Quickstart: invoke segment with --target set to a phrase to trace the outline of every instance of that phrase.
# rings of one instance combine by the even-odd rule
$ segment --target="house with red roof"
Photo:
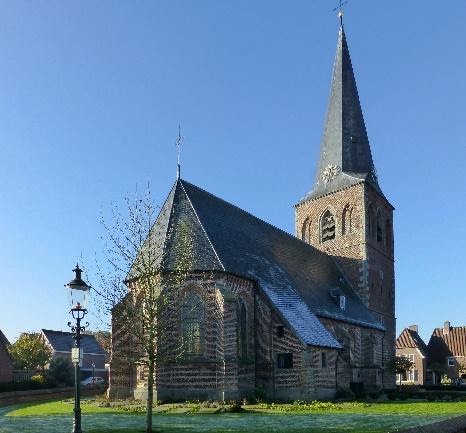
[[[397,375],[397,382],[400,383],[400,378],[402,384],[425,385],[427,362],[428,358],[426,345],[418,333],[418,325],[412,325],[411,327],[405,328],[396,340],[396,355],[408,358],[413,364],[410,370],[400,375]]]
[[[451,379],[466,379],[466,326],[461,326],[453,327],[449,321],[446,321],[443,327],[435,328],[433,332],[427,347],[428,357],[429,358],[428,365],[429,370],[428,381],[434,384],[440,383],[441,376],[445,374]]]

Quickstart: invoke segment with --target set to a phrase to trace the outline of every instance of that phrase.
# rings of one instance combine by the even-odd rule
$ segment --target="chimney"
[[[449,321],[445,321],[444,324],[443,333],[444,335],[448,335],[450,330],[450,323]]]
[[[408,329],[417,333],[418,333],[418,325],[412,325],[408,327]]]

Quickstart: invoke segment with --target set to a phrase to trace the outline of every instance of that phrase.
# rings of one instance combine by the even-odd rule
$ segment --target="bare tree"
[[[179,287],[188,277],[191,271],[194,254],[193,238],[189,223],[180,219],[174,223],[168,224],[171,219],[161,211],[160,218],[156,219],[158,208],[154,206],[149,189],[145,197],[126,198],[126,216],[113,207],[110,224],[102,218],[106,241],[106,266],[98,266],[99,286],[96,291],[100,296],[99,308],[102,313],[113,312],[118,325],[119,338],[123,339],[120,345],[120,356],[124,356],[132,365],[142,365],[146,367],[147,375],[147,402],[146,433],[152,433],[152,409],[154,401],[154,378],[156,365],[176,360],[183,355],[183,343],[180,339],[170,338],[167,330],[173,329],[174,322],[179,303]],[[165,248],[168,243],[174,247],[170,249]]]

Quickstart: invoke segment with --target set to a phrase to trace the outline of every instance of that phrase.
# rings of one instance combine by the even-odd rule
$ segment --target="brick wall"
[[[351,382],[363,382],[366,390],[372,390],[382,388],[384,385],[383,381],[385,373],[383,368],[384,356],[384,332],[374,329],[361,327],[343,322],[339,322],[327,319],[320,319],[324,325],[338,340],[343,345],[343,349],[339,353],[337,363],[337,388],[349,388]]]
[[[178,298],[181,302],[188,291],[195,291],[202,299],[204,307],[204,342],[202,354],[184,357],[157,365],[155,387],[156,399],[164,401],[194,399],[235,399],[252,396],[256,391],[272,399],[292,400],[299,399],[332,398],[336,389],[336,368],[337,351],[306,347],[295,336],[272,307],[264,295],[248,280],[222,274],[212,278],[193,277],[180,289]],[[109,395],[113,397],[131,395],[143,399],[147,392],[147,367],[132,365],[124,356],[126,347],[131,344],[130,339],[121,333],[118,323],[118,314],[113,314],[112,353]],[[245,303],[247,321],[246,332],[246,352],[240,357],[238,335],[239,324],[238,299]],[[173,319],[166,331],[172,341],[179,339],[181,326],[180,308],[174,307],[172,311]],[[279,365],[278,356],[282,354],[292,354],[292,367],[287,369]],[[326,351],[326,366],[321,366],[321,354]],[[283,327],[283,335],[277,332],[277,327]]]
[[[414,381],[415,380],[409,380],[409,376],[407,373],[407,380],[401,382],[406,384],[411,383],[417,385],[424,385],[426,377],[426,358],[422,356],[420,352],[415,348],[396,348],[396,356],[406,356],[408,359],[413,358],[414,366],[410,369],[413,371],[417,370],[418,380]],[[414,379],[414,374],[412,378]]]
[[[13,369],[12,362],[6,347],[0,342],[0,382],[9,382],[13,381]]]
[[[296,235],[305,240],[315,247],[333,256],[348,278],[359,297],[384,325],[387,330],[382,342],[383,363],[388,363],[395,355],[395,288],[393,234],[393,210],[390,203],[370,186],[363,182],[296,205],[295,224]],[[321,243],[320,220],[322,215],[328,208],[335,217],[335,239]],[[383,372],[384,387],[391,388],[395,386],[395,375]]]

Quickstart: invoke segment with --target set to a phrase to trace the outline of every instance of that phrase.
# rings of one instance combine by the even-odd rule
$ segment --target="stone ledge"
[[[406,429],[398,430],[394,430],[387,433],[453,433],[466,433],[466,415],[462,415],[457,417],[442,421],[416,427]]]

